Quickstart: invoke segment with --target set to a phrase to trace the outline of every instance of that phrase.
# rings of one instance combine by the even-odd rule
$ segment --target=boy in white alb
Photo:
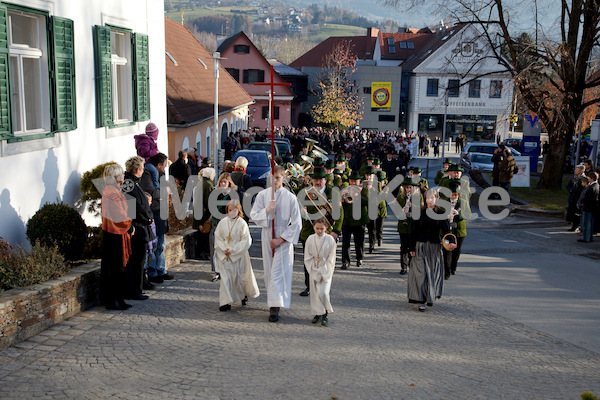
[[[310,277],[310,301],[312,313],[316,314],[311,323],[318,323],[320,319],[323,326],[327,326],[328,322],[328,313],[333,311],[330,301],[330,292],[332,277],[335,268],[336,250],[336,243],[332,236],[326,233],[327,227],[327,222],[323,219],[319,219],[314,222],[313,227],[315,233],[308,237],[305,244],[304,263]]]

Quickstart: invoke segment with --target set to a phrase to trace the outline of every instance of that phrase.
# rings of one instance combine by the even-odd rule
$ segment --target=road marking
[[[532,235],[533,235],[541,237],[548,239],[552,238],[551,237],[544,235],[528,231],[523,231]]]

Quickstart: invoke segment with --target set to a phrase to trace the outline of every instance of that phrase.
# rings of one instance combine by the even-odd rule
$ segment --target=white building
[[[143,132],[150,119],[159,126],[158,148],[167,153],[164,29],[164,5],[162,0],[113,0],[91,1],[53,0],[15,0],[0,5],[0,49],[0,169],[3,173],[0,189],[0,236],[12,243],[26,243],[25,230],[28,219],[45,203],[61,201],[73,206],[80,197],[80,175],[102,163],[115,161],[123,165],[125,160],[136,153],[133,136]],[[86,215],[89,224],[100,222]]]

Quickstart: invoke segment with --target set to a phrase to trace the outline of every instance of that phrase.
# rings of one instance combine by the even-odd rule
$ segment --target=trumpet
[[[348,186],[342,190],[341,198],[342,202],[344,202],[348,204],[353,204],[355,198],[360,198],[361,192],[361,190],[356,186]]]

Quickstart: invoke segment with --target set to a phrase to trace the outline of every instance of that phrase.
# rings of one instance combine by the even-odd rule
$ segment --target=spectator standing
[[[587,177],[589,184],[582,196],[582,199],[580,203],[582,212],[581,219],[581,226],[582,238],[577,241],[588,243],[592,242],[594,223],[594,217],[597,212],[599,204],[599,188],[597,180],[599,175],[592,170]]]
[[[583,189],[582,181],[587,180],[584,174],[584,166],[581,165],[576,166],[574,175],[566,185],[566,189],[569,193],[566,217],[566,221],[571,223],[572,225],[569,231],[575,231],[579,226],[581,217],[578,208],[578,202]]]
[[[509,148],[505,148],[503,152],[503,158],[499,165],[499,182],[500,186],[508,192],[510,184],[512,180],[513,176],[518,170],[515,159],[511,156],[511,151]]]
[[[178,186],[185,190],[188,178],[190,177],[192,173],[188,161],[188,155],[186,151],[182,150],[178,154],[178,158],[169,168],[169,175],[173,177]]]

